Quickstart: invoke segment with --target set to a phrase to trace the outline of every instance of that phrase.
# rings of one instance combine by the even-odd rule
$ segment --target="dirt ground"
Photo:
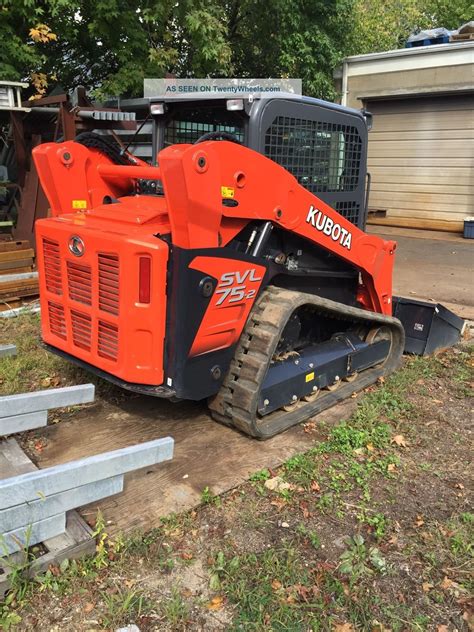
[[[46,575],[33,582],[24,581],[20,571],[6,602],[0,605],[0,621],[4,628],[23,630],[112,630],[134,622],[141,631],[213,631],[236,630],[289,631],[330,630],[335,632],[428,630],[438,632],[474,630],[472,594],[473,513],[472,506],[472,402],[474,347],[465,344],[436,358],[408,358],[400,371],[354,400],[344,416],[321,415],[298,430],[307,441],[278,467],[255,468],[248,481],[219,496],[211,486],[201,488],[198,508],[164,517],[152,530],[135,529],[134,533],[109,535],[108,521],[99,515],[95,521],[98,541],[96,557],[50,569]],[[20,336],[30,353],[6,364],[0,387],[5,393],[18,380],[33,387],[74,379],[57,360],[39,361],[30,322]],[[40,457],[33,435],[26,435],[23,443]],[[71,423],[69,410],[59,413],[57,427]],[[116,392],[104,390],[98,398],[113,398]]]

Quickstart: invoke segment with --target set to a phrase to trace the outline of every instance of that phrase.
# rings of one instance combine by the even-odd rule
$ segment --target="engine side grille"
[[[48,315],[50,332],[66,341],[67,335],[64,307],[52,302],[48,302]]]
[[[117,255],[103,253],[98,255],[98,284],[99,290],[98,295],[99,305],[99,309],[117,316],[119,315],[119,301],[120,297],[119,286],[119,259]]]
[[[118,349],[119,345],[118,338],[118,326],[102,321],[98,321],[98,355],[109,360],[117,361],[118,357]]]
[[[49,239],[43,238],[44,268],[45,281],[47,290],[52,293],[58,295],[62,295],[62,284],[60,258],[60,254],[59,243]]]
[[[74,345],[78,347],[89,351],[91,348],[92,326],[91,317],[75,310],[71,310],[71,314],[72,336]]]
[[[90,266],[77,264],[76,262],[67,261],[67,267],[68,289],[70,299],[74,300],[80,303],[90,306],[92,301],[91,292],[92,283],[91,282],[91,270]]]

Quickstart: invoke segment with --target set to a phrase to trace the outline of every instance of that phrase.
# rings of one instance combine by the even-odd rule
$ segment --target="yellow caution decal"
[[[225,199],[234,198],[235,189],[233,187],[221,186],[221,194],[222,198],[227,198]]]
[[[72,200],[72,208],[75,209],[86,209],[87,207],[87,201],[85,200]]]
[[[314,380],[315,378],[315,373],[313,372],[309,372],[305,377],[305,382],[309,382]]]

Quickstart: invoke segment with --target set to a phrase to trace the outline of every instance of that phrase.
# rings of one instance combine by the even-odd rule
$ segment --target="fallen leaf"
[[[318,493],[319,491],[320,493],[320,486],[316,481],[312,481],[310,487],[311,490]]]
[[[424,525],[425,524],[424,521],[423,516],[419,515],[416,518],[415,523],[416,527],[420,527]]]
[[[463,592],[463,588],[456,582],[450,579],[446,576],[445,576],[443,580],[440,584],[440,587],[445,590],[451,590]]]
[[[422,585],[423,592],[429,592],[434,586],[434,585],[428,582],[423,582]]]
[[[278,510],[280,510],[286,505],[286,501],[282,498],[277,498],[273,500],[272,500],[270,504],[273,506],[277,507]]]
[[[276,591],[280,589],[281,589],[282,585],[280,581],[275,579],[271,583],[272,589]]]
[[[366,446],[366,448],[369,452],[373,452],[375,449],[373,444],[372,443],[368,443]]]
[[[396,464],[392,463],[389,463],[387,467],[387,471],[389,472],[393,472],[396,471]]]
[[[332,629],[332,632],[354,632],[354,628],[352,624],[347,622],[345,623],[339,624],[335,624]]]
[[[93,603],[89,602],[87,602],[84,607],[83,609],[85,613],[89,613],[90,612],[94,609],[95,605]]]
[[[392,632],[390,628],[385,627],[383,624],[378,622],[379,621],[374,620],[372,624],[372,627],[371,632]]]
[[[437,626],[437,632],[449,632],[449,627],[447,625],[443,624]]]
[[[445,529],[443,526],[439,526],[439,530],[443,536],[448,537],[448,538],[453,536],[454,535],[454,531]]]
[[[455,488],[460,489],[461,489],[461,490],[465,488],[463,484],[461,483],[456,483],[455,486]]]
[[[396,435],[392,437],[391,442],[395,444],[400,447],[406,448],[409,445],[403,435],[399,434],[401,435]]]
[[[217,610],[221,608],[222,606],[223,601],[223,597],[221,596],[216,596],[207,604],[207,608],[210,610]]]
[[[181,555],[181,558],[185,560],[189,560],[193,559],[193,555],[192,554],[187,552],[183,552]]]

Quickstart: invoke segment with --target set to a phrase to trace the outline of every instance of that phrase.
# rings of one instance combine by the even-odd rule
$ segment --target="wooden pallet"
[[[47,571],[50,566],[57,566],[65,559],[76,559],[85,555],[92,555],[95,550],[95,541],[92,530],[74,509],[68,512],[66,518],[66,531],[62,534],[44,541],[41,547],[44,551],[30,563],[25,571],[30,578]],[[0,479],[22,474],[36,470],[36,467],[23,451],[15,439],[8,439],[0,443]],[[0,599],[4,596],[11,586],[9,577],[18,565],[26,565],[28,552],[21,551],[0,559]]]
[[[462,33],[454,34],[450,36],[450,41],[454,42],[459,41],[469,41],[474,40],[474,33],[472,32],[468,32],[466,33]]]

